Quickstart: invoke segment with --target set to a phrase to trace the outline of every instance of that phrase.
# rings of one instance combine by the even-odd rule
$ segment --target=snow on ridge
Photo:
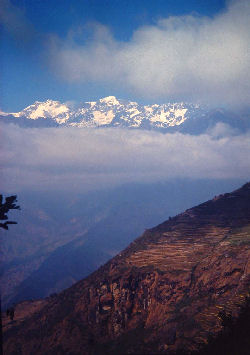
[[[105,103],[111,105],[119,105],[120,103],[115,96],[108,96],[103,98],[102,97],[99,101],[102,103]]]
[[[192,104],[178,103],[173,103],[146,105],[144,106],[132,101],[119,100],[114,96],[108,96],[96,101],[83,102],[77,109],[73,109],[65,103],[59,101],[47,100],[43,102],[37,101],[20,112],[8,114],[2,113],[0,115],[3,117],[7,115],[14,117],[21,117],[34,120],[41,118],[52,120],[58,124],[62,125],[80,127],[96,127],[100,126],[131,127],[139,127],[141,126],[151,128],[157,127],[164,128],[180,125],[192,114],[199,111],[199,108]]]
[[[65,104],[62,104],[58,101],[54,101],[49,99],[43,102],[37,101],[33,104],[27,107],[23,110],[19,112],[10,114],[16,117],[24,117],[35,120],[39,118],[48,118],[53,119],[57,122],[60,123],[64,123],[68,120],[70,111],[69,107]]]
[[[112,110],[110,110],[106,112],[94,111],[93,112],[94,120],[97,125],[103,125],[110,124],[112,121],[115,115]]]
[[[94,101],[89,101],[85,103],[88,104],[89,104],[91,108],[96,105],[96,102]]]

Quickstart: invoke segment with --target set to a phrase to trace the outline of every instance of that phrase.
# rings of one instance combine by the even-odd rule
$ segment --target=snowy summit
[[[196,105],[181,103],[170,103],[159,105],[156,104],[143,106],[135,102],[118,99],[114,96],[109,96],[99,99],[98,101],[84,102],[81,106],[76,109],[70,108],[68,104],[57,101],[49,100],[43,102],[37,101],[33,104],[16,113],[6,113],[2,112],[0,116],[6,120],[8,119],[36,120],[45,120],[56,125],[80,127],[98,127],[102,126],[107,127],[115,127],[142,128],[146,129],[159,128],[165,128],[179,126],[190,117],[202,113],[202,108]]]

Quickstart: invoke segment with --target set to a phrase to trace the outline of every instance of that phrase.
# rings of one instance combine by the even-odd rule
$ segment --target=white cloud
[[[246,0],[238,0],[229,2],[227,10],[213,18],[193,16],[172,17],[158,21],[155,25],[139,28],[128,42],[117,42],[106,27],[96,24],[93,28],[93,36],[85,40],[87,32],[83,31],[81,39],[84,44],[79,44],[79,33],[77,33],[78,40],[74,40],[74,33],[70,32],[69,36],[63,40],[55,37],[51,38],[50,47],[50,62],[54,71],[66,80],[80,82],[98,82],[122,87],[134,94],[148,98],[174,100],[204,101],[213,104],[229,104],[236,105],[249,104],[250,80],[250,2]]]
[[[2,128],[2,136],[5,137],[1,144],[0,158],[2,169],[2,187],[4,191],[17,192],[22,189],[37,190],[45,190],[50,189],[83,191],[131,182],[150,182],[165,181],[170,178],[242,178],[248,180],[250,173],[249,159],[250,143],[250,134],[225,136],[220,128],[219,133],[219,139],[217,133],[194,136],[177,133],[173,134],[166,134],[155,132],[112,128],[108,129],[53,128],[43,129],[25,129],[10,125],[4,126]]]

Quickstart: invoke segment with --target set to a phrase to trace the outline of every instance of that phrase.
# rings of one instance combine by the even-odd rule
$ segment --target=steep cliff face
[[[185,352],[196,350],[207,342],[208,337],[219,332],[221,328],[220,312],[229,313],[236,317],[249,292],[250,280],[250,182],[232,193],[223,195],[187,211],[146,232],[125,250],[89,277],[56,296],[46,300],[34,312],[35,306],[21,318],[17,318],[12,324],[4,318],[5,329],[4,338],[6,354],[118,354],[133,353],[137,354],[168,353],[185,348]]]

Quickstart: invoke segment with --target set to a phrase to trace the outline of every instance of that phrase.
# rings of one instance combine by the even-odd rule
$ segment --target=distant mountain
[[[237,317],[249,294],[250,278],[249,258],[250,254],[249,242],[250,234],[250,182],[238,190],[218,196],[211,200],[188,210],[147,231],[127,248],[87,278],[81,281],[59,294],[43,300],[21,303],[16,307],[15,320],[11,322],[6,316],[3,317],[4,331],[4,346],[6,354],[164,354],[170,354],[177,351],[188,354],[201,348],[212,336],[216,336],[224,326],[230,323],[232,317]],[[238,344],[237,355],[247,354],[248,349],[240,349],[243,344]]]
[[[186,131],[193,133],[199,133],[219,122],[223,122],[241,129],[249,128],[249,112],[247,115],[237,114],[220,109],[210,110],[206,107],[200,105],[188,103],[174,103],[147,105],[141,105],[137,103],[118,99],[113,96],[109,96],[94,102],[87,102],[83,103],[76,109],[72,108],[69,104],[57,101],[49,100],[42,102],[37,101],[23,110],[17,113],[8,113],[0,112],[1,121],[7,123],[14,123],[24,127],[55,127],[59,126],[74,127],[118,127],[137,128],[176,131]]]

